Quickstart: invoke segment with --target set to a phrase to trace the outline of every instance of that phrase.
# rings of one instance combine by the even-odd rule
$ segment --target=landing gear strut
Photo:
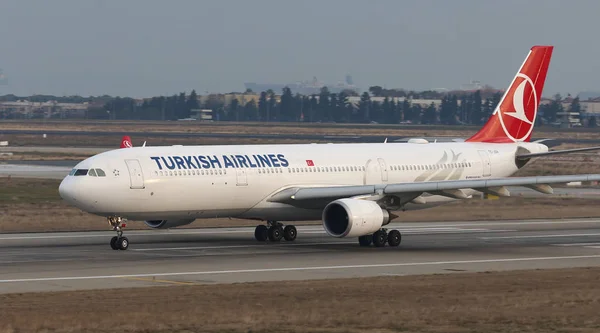
[[[122,229],[126,227],[126,225],[121,217],[108,217],[107,219],[109,224],[113,230],[117,232],[117,236],[112,237],[110,241],[110,245],[113,250],[127,250],[129,245],[129,241],[127,237],[123,236],[123,231]]]
[[[295,226],[291,225],[284,226],[282,223],[275,221],[267,221],[267,225],[258,225],[255,230],[255,240],[263,242],[269,240],[273,242],[279,242],[282,238],[288,241],[294,241],[297,236],[297,230]]]
[[[376,247],[384,247],[386,243],[390,246],[395,247],[399,246],[401,242],[401,233],[397,230],[392,230],[388,232],[386,229],[381,229],[370,235],[365,235],[358,237],[359,245],[364,247],[369,246],[372,244]]]

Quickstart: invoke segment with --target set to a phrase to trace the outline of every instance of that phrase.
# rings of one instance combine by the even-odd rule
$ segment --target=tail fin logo
[[[504,132],[508,138],[514,141],[522,141],[530,136],[533,129],[537,113],[538,105],[538,98],[533,81],[526,74],[518,73],[514,83],[506,94],[496,110],[497,115],[499,119]]]
[[[489,142],[500,143],[529,142],[535,125],[539,103],[541,98],[554,46],[533,46],[514,78],[495,109],[493,114],[482,128],[474,135],[465,141],[470,142]]]
[[[120,148],[132,148],[133,146],[131,140],[132,139],[128,136],[123,136],[123,139],[122,137]]]

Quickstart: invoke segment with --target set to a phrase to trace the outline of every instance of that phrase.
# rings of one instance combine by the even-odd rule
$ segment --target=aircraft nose
[[[74,183],[74,182],[67,178],[65,178],[60,184],[58,189],[60,197],[64,200],[70,203],[74,203],[76,200],[76,187]]]

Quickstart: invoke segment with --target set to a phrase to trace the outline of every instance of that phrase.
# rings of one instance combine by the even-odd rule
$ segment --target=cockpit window
[[[97,176],[100,177],[104,177],[106,176],[105,172],[101,169],[95,169],[96,171]]]
[[[78,169],[72,169],[69,174],[71,176],[73,176],[77,170]]]
[[[89,169],[88,175],[91,176],[96,177],[97,175],[95,169]]]
[[[83,176],[87,175],[88,171],[88,169],[77,169],[74,174],[74,176]]]

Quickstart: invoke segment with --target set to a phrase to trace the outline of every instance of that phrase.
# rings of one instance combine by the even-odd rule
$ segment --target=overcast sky
[[[600,1],[516,0],[488,1],[478,0],[217,0],[212,1],[194,0],[114,0],[1,0],[0,5],[0,66],[8,80],[8,86],[0,86],[0,94],[115,95],[141,97],[195,90],[200,93],[242,91],[247,81],[284,83],[310,79],[314,76],[327,83],[336,83],[351,73],[356,84],[365,88],[371,85],[410,89],[457,88],[473,79],[501,88],[506,87],[533,44],[552,44],[555,48],[544,95],[600,89],[600,45],[598,41]]]

